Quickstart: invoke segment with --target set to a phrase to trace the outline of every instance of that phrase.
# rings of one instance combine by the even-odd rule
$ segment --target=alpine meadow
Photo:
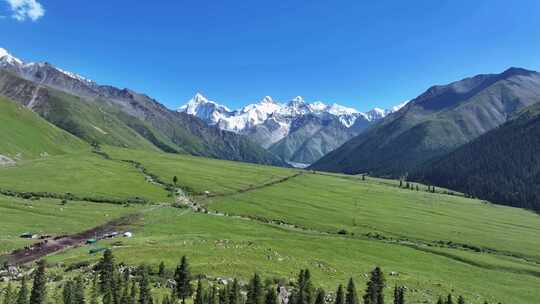
[[[540,304],[540,61],[540,3],[531,0],[505,1],[399,2],[234,1],[78,2],[42,0],[0,0],[0,22],[3,32],[0,48],[0,304],[511,304]]]

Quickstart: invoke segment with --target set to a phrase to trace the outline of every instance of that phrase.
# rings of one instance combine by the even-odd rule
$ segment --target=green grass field
[[[36,240],[20,239],[20,234],[27,232],[38,234],[60,235],[80,232],[99,225],[123,215],[136,212],[142,207],[133,204],[129,207],[118,205],[83,202],[70,202],[66,205],[62,205],[60,200],[49,199],[31,200],[26,200],[12,197],[0,196],[0,254],[8,252],[14,249],[22,247]]]
[[[0,168],[0,188],[10,190],[21,191],[65,193],[69,192],[78,196],[103,197],[122,199],[137,197],[143,197],[148,200],[155,202],[172,201],[166,191],[159,186],[146,182],[144,176],[130,164],[116,161],[106,160],[99,156],[88,151],[75,154],[69,154],[19,162],[16,166]]]
[[[61,154],[87,149],[88,145],[81,140],[51,124],[33,113],[29,110],[3,97],[0,97],[0,119],[1,123],[0,140],[0,154],[12,158],[19,158],[26,159],[37,158],[46,153],[50,155]]]
[[[364,274],[369,272],[375,265],[381,265],[387,274],[388,285],[403,284],[410,288],[409,298],[412,303],[421,303],[425,300],[433,302],[439,294],[451,292],[463,294],[474,303],[483,303],[483,300],[524,303],[533,303],[540,295],[540,291],[536,287],[540,282],[538,266],[496,256],[439,248],[440,255],[404,246],[375,241],[353,239],[341,236],[298,231],[246,220],[192,213],[186,210],[163,207],[145,214],[143,225],[135,229],[135,238],[121,240],[122,244],[112,249],[119,260],[134,264],[143,262],[156,267],[161,260],[170,268],[176,265],[182,255],[189,255],[195,273],[204,273],[212,276],[239,277],[246,281],[253,271],[258,271],[266,276],[293,280],[300,269],[310,268],[317,283],[330,290],[351,276],[355,278],[359,288],[363,288],[366,281]],[[85,247],[51,257],[50,262],[74,263],[98,258],[87,254]],[[398,272],[399,276],[388,276],[391,271]],[[444,255],[457,255],[460,260]]]
[[[534,258],[540,262],[540,217],[534,213],[520,209],[488,204],[461,197],[402,189],[382,184],[377,180],[346,179],[312,174],[306,174],[276,186],[230,196],[210,199],[207,203],[210,209],[240,215],[254,215],[287,222],[322,231],[334,232],[343,229],[356,234],[379,233],[388,237],[415,239],[431,242],[441,240],[489,248]]]
[[[308,172],[276,184],[266,184],[297,174],[298,170],[267,167],[179,155],[129,150],[105,147],[104,151],[113,159],[109,160],[88,152],[56,156],[19,163],[16,167],[0,168],[0,188],[24,191],[46,191],[117,197],[142,196],[157,202],[172,200],[162,188],[146,181],[141,172],[119,159],[138,161],[151,173],[168,182],[176,175],[181,186],[199,193],[206,191],[225,194],[217,197],[194,196],[194,200],[212,210],[260,219],[254,220],[232,216],[220,216],[167,206],[141,206],[126,208],[116,205],[69,202],[69,220],[61,221],[64,216],[56,200],[33,201],[31,209],[23,199],[4,198],[7,212],[0,208],[0,234],[9,236],[4,251],[25,243],[15,237],[22,231],[34,230],[69,231],[97,225],[91,218],[107,213],[106,219],[140,210],[144,218],[133,226],[135,237],[128,239],[102,241],[101,245],[113,246],[118,260],[133,264],[147,263],[155,267],[163,260],[170,269],[176,265],[182,255],[189,255],[194,272],[227,277],[237,276],[245,281],[255,270],[267,277],[294,278],[301,268],[310,268],[317,283],[331,290],[351,276],[356,279],[359,291],[365,287],[365,274],[378,264],[386,271],[389,287],[399,284],[407,285],[410,303],[432,303],[441,293],[463,294],[471,304],[499,301],[506,303],[533,303],[540,298],[540,238],[540,216],[524,210],[493,205],[457,196],[398,189],[395,181],[315,174]],[[49,262],[67,264],[83,261],[95,261],[99,256],[89,255],[85,246],[47,257]],[[440,240],[493,249],[487,252],[426,245]],[[304,229],[265,223],[268,218],[300,226]],[[366,237],[366,233],[378,233],[392,239],[379,240]],[[348,235],[337,234],[344,228]],[[394,239],[409,240],[397,244]],[[389,272],[398,272],[399,276],[390,276]],[[37,208],[42,208],[40,213],[33,215]]]
[[[187,155],[169,154],[162,153],[162,154],[109,147],[107,147],[103,150],[115,159],[135,160],[139,162],[151,172],[157,174],[162,180],[172,183],[173,176],[177,176],[179,185],[200,193],[207,191],[214,193],[228,193],[280,179],[295,174],[298,170],[289,169],[228,161],[217,160],[191,156]]]

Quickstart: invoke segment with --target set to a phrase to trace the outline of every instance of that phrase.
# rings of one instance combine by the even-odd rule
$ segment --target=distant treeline
[[[53,294],[46,293],[49,282],[44,261],[38,261],[36,270],[32,274],[33,283],[31,289],[28,286],[28,279],[25,275],[16,289],[11,281],[3,291],[2,304],[46,304],[50,303],[75,304],[164,304],[186,303],[189,298],[195,304],[361,304],[384,304],[386,300],[384,294],[386,283],[383,271],[378,267],[372,269],[362,297],[358,295],[354,281],[351,277],[345,287],[341,283],[333,293],[327,293],[324,289],[315,287],[309,269],[301,270],[295,282],[284,282],[277,279],[265,280],[256,272],[247,284],[243,285],[236,279],[203,282],[204,276],[195,276],[191,273],[188,260],[184,255],[174,272],[170,272],[162,262],[156,272],[144,265],[134,268],[116,263],[111,251],[106,250],[99,262],[92,269],[87,262],[68,270],[83,269],[79,276],[69,279],[56,279],[58,286]],[[386,303],[402,304],[406,303],[406,286],[394,286],[392,301]],[[438,299],[437,304],[466,304],[465,300],[461,295],[455,299],[451,294]],[[151,286],[161,287],[159,302]],[[170,292],[161,292],[164,288]]]

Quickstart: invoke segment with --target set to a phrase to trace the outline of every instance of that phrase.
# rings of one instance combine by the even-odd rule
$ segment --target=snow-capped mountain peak
[[[23,63],[21,60],[15,57],[9,53],[6,49],[2,48],[0,48],[0,62],[6,63],[9,64],[13,64],[22,65]]]
[[[10,54],[6,49],[0,47],[0,66],[13,70],[17,71],[26,78],[32,79],[36,73],[41,74],[44,73],[37,73],[45,70],[49,71],[53,70],[58,72],[74,80],[85,82],[88,85],[94,85],[95,82],[82,76],[81,75],[66,71],[50,64],[46,62],[32,62],[26,63]]]
[[[203,94],[198,92],[184,105],[177,110],[180,112],[184,112],[190,115],[196,116],[200,118],[206,122],[210,124],[216,124],[222,116],[227,114],[227,113],[231,112],[227,107],[220,105],[215,102],[208,99]]]
[[[276,103],[271,96],[266,96],[264,97],[263,98],[259,103],[262,104],[266,103],[270,103],[274,104]]]
[[[265,123],[270,117],[275,122],[282,125],[288,125],[294,118],[309,114],[322,116],[326,117],[331,116],[337,117],[344,126],[350,128],[360,116],[366,121],[370,123],[382,118],[391,113],[398,110],[403,106],[403,104],[388,110],[377,108],[365,113],[360,112],[353,108],[343,106],[335,103],[328,105],[320,101],[309,103],[304,100],[300,95],[293,98],[288,102],[284,104],[275,101],[269,96],[265,96],[258,102],[247,105],[240,109],[235,111],[230,110],[226,107],[208,99],[202,93],[198,93],[183,106],[177,109],[180,112],[184,112],[191,115],[197,116],[208,123],[229,131],[237,132],[241,132],[246,129]]]

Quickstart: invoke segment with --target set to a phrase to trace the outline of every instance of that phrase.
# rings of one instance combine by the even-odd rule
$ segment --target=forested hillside
[[[413,178],[434,184],[458,190],[473,196],[492,201],[518,207],[533,209],[540,213],[540,105],[536,104],[528,108],[516,118],[496,129],[461,147],[447,156],[428,164],[414,174]]]

